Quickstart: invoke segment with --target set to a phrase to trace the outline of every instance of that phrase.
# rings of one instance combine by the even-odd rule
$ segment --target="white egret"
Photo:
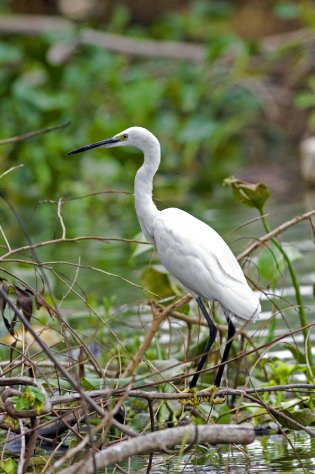
[[[235,327],[232,321],[233,316],[243,321],[256,320],[260,313],[260,304],[258,298],[248,285],[242,270],[231,250],[219,234],[208,225],[180,209],[170,208],[160,211],[152,200],[153,179],[158,169],[160,162],[160,144],[158,140],[151,132],[141,127],[132,127],[110,138],[72,150],[67,154],[74,154],[97,148],[104,148],[122,146],[133,146],[142,151],[144,156],[144,162],[136,174],[134,187],[135,195],[135,206],[138,219],[145,238],[154,246],[165,268],[183,284],[194,296],[207,322],[209,329],[209,339],[198,365],[197,369],[190,382],[188,391],[194,392],[194,400],[191,404],[196,402],[196,387],[197,381],[216,336],[217,330],[213,321],[202,300],[216,301],[221,305],[228,324],[228,336],[222,359],[215,378],[213,386],[208,389],[214,393],[220,385],[224,369],[235,333]]]

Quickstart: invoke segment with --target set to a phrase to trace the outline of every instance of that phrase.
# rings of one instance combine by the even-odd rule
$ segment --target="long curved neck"
[[[158,169],[160,161],[160,146],[157,138],[155,142],[150,144],[150,146],[144,146],[142,149],[144,156],[144,162],[143,164],[136,174],[134,190],[135,192],[135,206],[138,219],[143,233],[145,237],[149,242],[154,244],[153,227],[154,229],[154,219],[159,212],[154,203],[152,197],[153,183],[153,179]]]

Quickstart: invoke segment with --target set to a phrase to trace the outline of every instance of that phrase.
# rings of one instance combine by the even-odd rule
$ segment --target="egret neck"
[[[160,144],[156,138],[153,142],[151,138],[150,143],[145,142],[138,148],[144,153],[144,162],[143,164],[136,174],[135,179],[134,191],[135,193],[135,206],[138,219],[143,233],[148,242],[154,244],[154,220],[159,211],[153,201],[152,197],[153,183],[153,179],[158,169],[160,162]]]

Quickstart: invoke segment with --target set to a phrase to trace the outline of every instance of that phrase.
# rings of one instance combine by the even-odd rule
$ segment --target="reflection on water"
[[[151,474],[186,474],[190,473],[199,474],[269,474],[277,473],[288,474],[311,474],[315,472],[315,440],[303,433],[290,433],[287,438],[279,435],[275,435],[259,437],[250,445],[243,447],[222,446],[212,447],[200,446],[197,453],[192,451],[180,459],[176,456],[154,456]],[[146,472],[146,462],[144,458],[141,470],[141,461],[138,457],[136,462],[138,474]],[[132,469],[128,472],[133,472],[135,465],[131,464]]]

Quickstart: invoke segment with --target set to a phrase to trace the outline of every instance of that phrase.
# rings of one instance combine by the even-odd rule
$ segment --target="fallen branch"
[[[255,430],[251,427],[244,427],[236,425],[187,425],[189,426],[166,429],[140,436],[134,439],[122,442],[107,448],[61,471],[60,474],[73,474],[80,471],[86,474],[92,474],[96,471],[112,464],[120,462],[132,456],[146,453],[152,451],[159,451],[166,452],[171,448],[180,445],[203,443],[214,445],[219,444],[249,444],[255,440]]]
[[[188,60],[194,63],[200,63],[206,56],[206,46],[199,44],[194,44],[186,42],[164,41],[143,39],[139,39],[95,30],[90,28],[77,29],[75,23],[60,17],[36,15],[2,15],[0,18],[0,34],[18,34],[28,36],[44,34],[50,31],[63,31],[72,32],[73,36],[72,40],[75,45],[89,45],[101,47],[115,52],[132,56],[148,57],[149,58],[159,57]]]
[[[80,44],[95,45],[115,52],[131,56],[150,57],[161,57],[187,60],[194,63],[200,63],[206,58],[207,50],[207,46],[203,44],[190,43],[186,42],[141,39],[137,39],[121,35],[108,33],[89,28],[78,29],[75,23],[59,16],[51,16],[26,14],[20,15],[1,15],[0,20],[0,34],[5,35],[13,35],[11,34],[30,36],[38,35],[56,31],[56,32],[65,31],[73,34],[73,44],[79,46]],[[279,49],[297,45],[306,46],[315,41],[315,37],[314,28],[307,27],[267,37],[260,40],[260,49],[262,53],[269,54]],[[233,59],[233,56],[230,54],[223,58],[224,61]]]

